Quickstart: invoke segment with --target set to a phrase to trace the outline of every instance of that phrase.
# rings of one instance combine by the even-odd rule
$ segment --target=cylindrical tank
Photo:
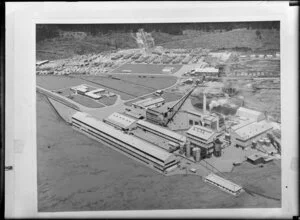
[[[200,152],[201,152],[200,148],[195,148],[195,155],[196,153],[195,157],[195,161],[198,162],[200,161]]]
[[[221,148],[222,142],[218,139],[217,138],[214,142],[214,155],[218,157],[221,156],[221,151],[222,149]]]
[[[265,139],[265,142],[266,146],[270,146],[271,142],[269,139]]]
[[[263,139],[259,139],[258,142],[258,143],[260,146],[264,145],[264,140]]]
[[[188,143],[188,145],[186,145],[186,157],[190,157],[191,155],[191,147]]]
[[[184,145],[180,145],[179,152],[180,154],[184,154],[185,150],[185,146]]]
[[[225,133],[225,140],[227,141],[231,141],[231,135],[229,133]]]
[[[256,148],[257,144],[257,141],[252,141],[252,148]]]

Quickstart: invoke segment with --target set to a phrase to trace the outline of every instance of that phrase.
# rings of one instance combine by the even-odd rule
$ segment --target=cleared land
[[[37,76],[37,85],[45,88],[51,90],[56,90],[81,84],[88,84],[94,87],[99,88],[103,88],[109,91],[120,95],[123,100],[133,99],[134,98],[151,93],[159,89],[163,89],[171,86],[176,83],[176,77],[168,76],[160,76],[156,77],[152,76],[143,77],[135,76],[120,76],[111,78],[107,77],[95,76],[83,76],[79,78],[71,77],[53,76],[48,75],[44,76]]]
[[[165,64],[167,65],[146,64],[125,64],[120,67],[114,70],[112,73],[121,73],[125,70],[131,70],[131,73],[146,74],[162,74],[165,72],[161,71],[166,67],[174,67],[173,71],[171,72],[173,73],[177,72],[182,66],[183,65],[175,65],[169,64],[171,65]]]
[[[280,200],[267,198],[257,195],[252,196],[246,193],[238,197],[234,197],[210,185],[203,183],[199,177],[182,175],[165,177],[113,150],[77,132],[60,120],[48,104],[37,94],[37,157],[38,179],[38,210],[42,212],[98,210],[169,209],[214,208],[258,207],[262,208],[273,207],[280,207]],[[252,168],[242,165],[228,175],[239,184],[245,183],[254,190],[278,198],[280,190],[280,167],[272,163],[260,168]]]
[[[256,30],[236,29],[228,32],[204,33],[197,36],[194,36],[188,39],[182,39],[164,43],[159,44],[167,48],[193,48],[200,47],[214,49],[229,49],[242,48],[259,51],[272,50],[279,50],[280,40],[280,36],[279,31],[273,30],[260,30],[263,39],[258,39],[256,35]]]

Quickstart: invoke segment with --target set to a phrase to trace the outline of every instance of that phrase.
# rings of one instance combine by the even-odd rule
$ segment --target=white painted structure
[[[117,112],[114,112],[114,113],[107,117],[108,118],[103,119],[104,122],[118,129],[124,130],[128,130],[135,126],[134,125],[136,121],[135,119],[131,118]]]
[[[183,145],[186,143],[186,137],[183,135],[177,133],[170,130],[154,124],[143,120],[139,120],[138,122],[137,120],[137,126],[140,128],[157,135],[170,141]]]
[[[80,112],[76,112],[72,117],[72,127],[76,130],[96,140],[106,144],[110,147],[126,155],[131,158],[144,164],[150,167],[159,172],[167,172],[172,167],[177,166],[178,161],[176,157],[172,154],[171,154],[157,146],[133,136],[125,133],[97,119],[86,113]]]
[[[265,115],[261,112],[249,109],[242,107],[238,108],[238,109],[236,113],[236,116],[240,117],[245,118],[251,119],[258,122],[265,119]]]
[[[236,196],[242,192],[242,187],[232,182],[217,175],[212,173],[209,174],[209,175],[204,178],[204,181],[209,183],[218,187],[222,190]]]

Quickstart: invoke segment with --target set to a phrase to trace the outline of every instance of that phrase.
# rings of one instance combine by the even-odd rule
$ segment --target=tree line
[[[64,31],[72,31],[85,32],[89,33],[93,35],[102,34],[108,34],[114,32],[135,32],[142,28],[148,32],[162,32],[174,35],[181,35],[183,30],[195,30],[209,32],[217,30],[222,30],[229,31],[233,29],[241,28],[254,29],[273,29],[280,30],[280,21],[261,21],[259,22],[225,22],[203,23],[196,22],[194,23],[147,23],[141,24],[137,23],[125,24],[38,24],[36,27],[36,40],[39,41],[48,38],[52,38],[58,36],[59,30]]]

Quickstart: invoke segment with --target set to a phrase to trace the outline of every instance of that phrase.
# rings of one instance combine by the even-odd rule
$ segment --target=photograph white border
[[[35,3],[6,3],[6,125],[6,165],[13,164],[14,170],[6,175],[6,196],[5,200],[6,208],[6,217],[18,218],[29,217],[39,218],[52,217],[86,218],[93,217],[200,217],[246,217],[275,218],[290,217],[297,214],[298,205],[297,177],[298,167],[293,165],[298,159],[297,153],[298,117],[297,113],[298,107],[298,91],[297,52],[298,46],[296,25],[297,19],[297,12],[296,7],[290,7],[287,2],[260,2],[137,2],[56,2],[48,3],[41,2]],[[35,24],[40,23],[121,23],[196,22],[257,21],[280,20],[281,83],[282,131],[282,208],[263,209],[259,208],[235,209],[212,209],[136,211],[96,211],[88,212],[84,211],[72,212],[37,212],[37,180],[36,115],[35,32]]]

